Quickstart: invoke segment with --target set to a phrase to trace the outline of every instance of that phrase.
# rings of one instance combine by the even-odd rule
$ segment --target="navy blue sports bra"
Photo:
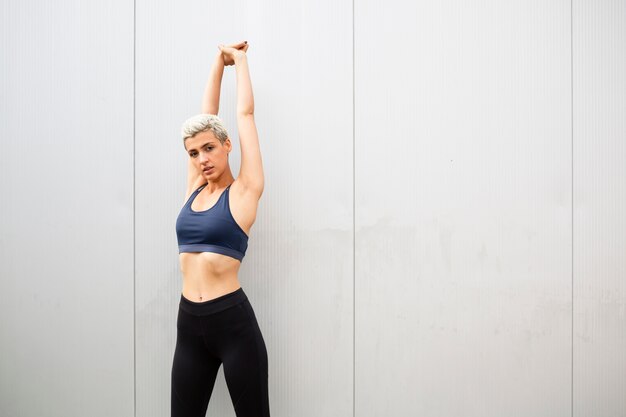
[[[245,255],[248,244],[248,237],[234,219],[230,211],[229,200],[229,191],[230,185],[223,191],[215,205],[207,210],[197,212],[192,210],[191,206],[196,196],[207,184],[205,184],[193,192],[181,210],[176,221],[176,229],[179,252],[214,252],[232,257],[241,261]]]

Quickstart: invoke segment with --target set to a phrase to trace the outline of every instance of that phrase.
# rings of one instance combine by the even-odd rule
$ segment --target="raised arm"
[[[242,51],[236,51],[233,53],[236,70],[237,88],[237,118],[238,132],[240,137],[241,155],[241,164],[239,176],[247,188],[255,191],[261,196],[264,185],[264,175],[257,131],[254,119],[254,101],[248,66],[246,53]]]
[[[222,79],[224,68],[224,62],[222,52],[218,51],[216,55],[210,71],[210,74],[205,89],[202,101],[202,113],[205,113],[217,115],[219,110],[219,103]]]
[[[191,194],[199,187],[207,182],[204,177],[202,173],[197,170],[192,161],[192,158],[188,157],[188,170],[187,187],[186,194],[184,202],[186,202]]]

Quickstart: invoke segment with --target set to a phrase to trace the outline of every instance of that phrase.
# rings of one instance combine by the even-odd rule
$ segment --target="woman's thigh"
[[[224,374],[231,398],[237,417],[246,417],[250,416],[263,417],[269,417],[268,378],[268,356],[264,340],[253,309],[248,300],[246,300],[236,306],[235,311],[240,318],[240,323],[234,327],[229,343],[225,344],[220,355],[224,365]]]
[[[198,319],[179,309],[177,324],[177,337],[171,373],[171,417],[204,417],[206,413],[218,370],[221,364],[221,360],[207,349],[200,330]]]

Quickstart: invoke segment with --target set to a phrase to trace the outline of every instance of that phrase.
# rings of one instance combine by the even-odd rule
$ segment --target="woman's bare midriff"
[[[211,252],[190,253],[184,252],[179,254],[183,283],[182,295],[189,300],[196,302],[202,302],[207,301],[237,290],[240,286],[238,279],[238,272],[241,264],[239,260],[225,255]]]

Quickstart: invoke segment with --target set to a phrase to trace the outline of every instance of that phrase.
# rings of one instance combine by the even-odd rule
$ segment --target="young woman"
[[[264,185],[263,169],[254,117],[253,96],[247,61],[247,42],[226,46],[220,45],[207,83],[202,105],[202,113],[186,120],[182,127],[182,136],[185,149],[189,156],[187,190],[184,205],[175,221],[183,283],[177,318],[177,336],[171,375],[171,417],[204,417],[206,412],[219,367],[223,362],[225,378],[237,417],[269,417],[268,382],[268,358],[265,343],[253,309],[238,280],[238,271],[247,248],[248,240]],[[241,149],[241,168],[237,179],[233,179],[228,160],[233,145],[218,115],[220,89],[224,66],[235,65],[237,81],[237,119]]]

